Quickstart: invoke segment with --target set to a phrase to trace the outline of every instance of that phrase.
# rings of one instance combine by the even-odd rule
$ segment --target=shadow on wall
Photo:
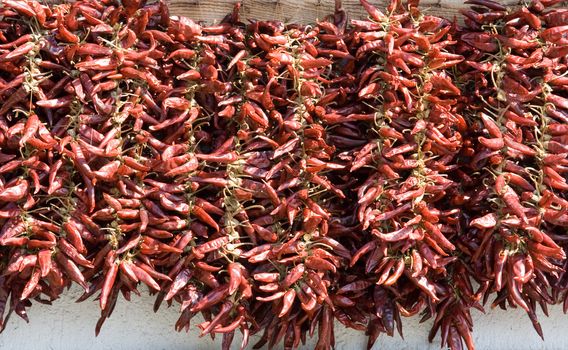
[[[133,296],[133,302],[119,301],[113,314],[105,323],[100,335],[95,338],[94,329],[100,312],[98,305],[93,299],[80,303],[74,303],[82,291],[74,287],[51,306],[38,304],[29,310],[30,324],[13,315],[0,339],[0,348],[8,350],[16,349],[39,350],[49,349],[66,350],[74,349],[91,350],[162,349],[207,350],[219,349],[222,337],[218,336],[214,341],[209,337],[199,338],[197,326],[201,319],[197,317],[192,321],[192,329],[187,333],[178,333],[174,331],[174,325],[179,314],[176,305],[170,308],[165,305],[155,314],[152,310],[154,298],[146,294],[141,297]],[[499,309],[488,310],[486,316],[474,310],[474,337],[478,350],[489,349],[516,349],[568,349],[568,316],[564,315],[560,306],[551,307],[549,318],[540,317],[545,335],[546,342],[542,341],[534,331],[530,322],[522,310],[511,310],[503,313]],[[440,350],[438,339],[429,345],[426,340],[431,324],[427,322],[423,324],[418,323],[419,318],[404,319],[404,340],[398,336],[393,338],[381,335],[373,349],[422,349]],[[366,337],[361,333],[345,329],[336,323],[336,350],[366,349]],[[312,349],[316,342],[308,342],[302,349]],[[236,336],[233,348],[237,349],[241,339]],[[258,338],[252,338],[250,348]]]

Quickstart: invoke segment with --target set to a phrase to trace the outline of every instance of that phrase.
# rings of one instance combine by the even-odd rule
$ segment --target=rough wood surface
[[[242,6],[241,13],[243,19],[255,19],[264,20],[277,19],[285,22],[310,23],[334,12],[334,0],[241,0]],[[236,0],[216,0],[212,1],[202,0],[169,0],[171,14],[184,16],[208,23],[219,22],[225,15],[231,11]],[[429,13],[450,18],[459,13],[459,9],[469,6],[460,0],[422,0],[421,5]],[[343,7],[351,18],[364,18],[367,16],[357,0],[343,0]],[[520,0],[500,0],[500,4],[511,5],[518,4]],[[370,2],[384,8],[385,1],[370,0]]]

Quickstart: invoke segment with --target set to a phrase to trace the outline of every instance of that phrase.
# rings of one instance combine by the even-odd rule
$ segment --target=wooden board
[[[312,23],[334,12],[334,0],[241,0],[242,5],[241,14],[243,19],[274,20],[281,20],[285,22]],[[220,21],[225,15],[231,11],[236,0],[216,0],[212,1],[202,0],[168,0],[171,14],[184,16],[208,23],[215,23]],[[422,0],[421,5],[428,13],[449,18],[459,14],[459,9],[470,6],[459,0]],[[365,18],[366,15],[358,0],[343,0],[343,6],[350,18]],[[500,0],[501,4],[513,6],[519,3],[519,0]],[[381,8],[385,8],[385,1],[370,0],[371,3],[375,4]]]

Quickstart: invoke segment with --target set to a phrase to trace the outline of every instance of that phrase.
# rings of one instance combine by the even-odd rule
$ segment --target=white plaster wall
[[[99,336],[94,336],[94,327],[99,315],[98,303],[92,300],[78,303],[73,302],[81,292],[73,288],[51,306],[35,304],[29,309],[30,325],[15,315],[11,318],[4,332],[0,336],[0,349],[5,350],[17,349],[36,350],[52,349],[57,350],[124,350],[137,349],[166,350],[220,349],[221,336],[212,341],[209,337],[199,338],[196,326],[199,320],[194,319],[189,333],[178,333],[174,331],[174,325],[178,315],[177,307],[168,308],[163,307],[155,314],[152,310],[153,298],[148,296],[136,297],[130,302],[120,299],[112,317],[107,320]],[[520,310],[510,310],[506,312],[497,309],[489,311],[484,315],[477,311],[473,314],[475,323],[474,337],[478,349],[520,350],[525,349],[568,349],[568,316],[562,313],[561,306],[551,308],[550,318],[540,317],[547,342],[543,342],[533,330],[529,320]],[[419,324],[416,318],[404,319],[405,338],[381,336],[373,349],[398,349],[402,350],[419,349],[435,350],[440,349],[438,339],[432,344],[428,344],[426,339],[431,323]],[[336,326],[336,341],[337,349],[366,349],[366,338],[363,334]],[[312,349],[315,342],[310,342],[303,349]],[[235,337],[235,343],[240,342],[240,338]]]

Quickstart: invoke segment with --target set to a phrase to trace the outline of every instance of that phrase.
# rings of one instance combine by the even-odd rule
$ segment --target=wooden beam
[[[312,23],[334,12],[334,0],[241,0],[242,5],[241,14],[241,19],[280,20],[288,23],[292,22],[301,23]],[[202,21],[206,23],[217,23],[227,14],[231,12],[236,0],[168,0],[171,14],[174,15],[185,16],[197,21]],[[459,9],[465,8],[469,6],[460,0],[422,0],[421,5],[427,13],[448,18],[459,15]],[[358,0],[343,0],[343,6],[350,18],[365,18],[366,15]],[[519,3],[519,0],[500,0],[501,4],[514,6]],[[385,1],[369,0],[380,8],[385,8]]]

